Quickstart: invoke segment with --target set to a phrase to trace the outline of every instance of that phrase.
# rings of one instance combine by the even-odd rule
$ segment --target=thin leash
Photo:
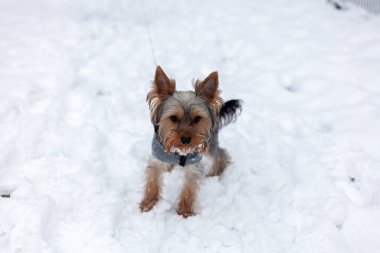
[[[139,0],[144,20],[146,29],[148,35],[148,39],[151,50],[152,55],[154,63],[156,66],[158,65],[157,62],[155,50],[152,38],[149,24],[147,18],[145,8],[144,0],[141,0],[140,2]]]

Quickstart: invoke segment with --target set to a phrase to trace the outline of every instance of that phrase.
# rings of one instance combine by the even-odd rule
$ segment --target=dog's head
[[[151,113],[151,120],[155,128],[158,140],[163,146],[166,152],[177,152],[182,155],[195,152],[206,152],[213,128],[216,121],[223,102],[219,95],[218,82],[218,72],[212,72],[207,78],[202,81],[198,80],[194,83],[194,91],[176,91],[176,87],[175,80],[169,79],[159,65],[156,70],[154,80],[152,83],[152,90],[148,93],[147,98]]]

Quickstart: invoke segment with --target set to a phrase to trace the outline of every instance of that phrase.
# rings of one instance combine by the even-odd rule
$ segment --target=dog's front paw
[[[196,213],[190,210],[178,210],[177,208],[177,214],[183,216],[184,218],[188,218],[188,217],[196,215]]]
[[[179,205],[176,211],[178,215],[180,215],[184,217],[185,218],[196,215],[196,214],[191,206],[186,203],[187,204],[181,203],[179,203]]]
[[[156,199],[145,199],[140,203],[139,207],[141,212],[147,212],[151,210],[156,204],[158,202],[158,198],[154,198]]]

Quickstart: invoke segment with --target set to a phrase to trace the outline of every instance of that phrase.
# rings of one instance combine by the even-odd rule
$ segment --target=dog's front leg
[[[199,188],[199,183],[202,176],[202,168],[198,163],[193,165],[189,165],[184,167],[185,171],[185,181],[184,186],[181,193],[179,203],[177,209],[177,214],[181,215],[186,218],[189,216],[195,215],[195,206],[198,188]]]
[[[167,168],[167,164],[160,161],[152,157],[150,159],[146,168],[146,178],[144,195],[143,199],[140,204],[140,209],[143,213],[151,210],[159,200],[162,184],[162,177],[163,171]]]

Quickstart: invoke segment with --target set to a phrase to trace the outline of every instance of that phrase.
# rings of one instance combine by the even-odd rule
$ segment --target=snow
[[[278,0],[266,1],[147,1],[81,1],[5,0],[0,2],[0,194],[10,194],[10,198],[0,198],[0,252],[245,252],[377,252],[380,247],[380,108],[380,19],[355,8],[338,11],[325,1],[298,0],[291,3]],[[189,89],[193,78],[203,78],[216,69],[219,73],[224,99],[238,98],[244,100],[243,111],[236,123],[225,128],[220,134],[220,144],[229,150],[234,162],[220,178],[207,178],[202,181],[197,206],[198,215],[185,219],[175,213],[175,207],[183,179],[183,173],[179,168],[165,175],[162,199],[151,212],[141,214],[137,207],[143,192],[144,168],[149,157],[153,132],[145,99],[154,73],[155,66],[143,13],[144,8],[157,60],[170,77],[176,77],[178,89]]]

